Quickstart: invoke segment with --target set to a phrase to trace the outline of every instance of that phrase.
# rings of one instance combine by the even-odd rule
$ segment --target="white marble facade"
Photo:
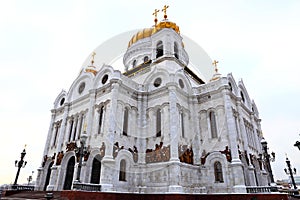
[[[58,190],[71,189],[78,169],[78,155],[74,149],[80,146],[80,135],[87,134],[86,150],[79,180],[83,183],[101,184],[101,191],[156,193],[235,193],[246,192],[246,186],[268,186],[268,174],[259,158],[262,148],[260,143],[262,136],[259,114],[255,103],[250,98],[242,81],[236,82],[231,73],[223,77],[218,74],[210,81],[203,80],[190,70],[188,55],[184,48],[183,42],[176,24],[168,21],[162,21],[155,27],[138,32],[129,42],[128,49],[123,59],[126,72],[122,73],[111,66],[104,65],[97,70],[97,66],[86,66],[75,80],[68,91],[62,91],[55,100],[41,167],[40,166],[36,185],[37,190]]]

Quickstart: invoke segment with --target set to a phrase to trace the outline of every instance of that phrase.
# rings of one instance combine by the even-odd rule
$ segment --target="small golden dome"
[[[97,74],[97,70],[96,70],[95,66],[88,66],[87,68],[86,66],[85,72],[87,72],[91,73],[95,75]]]
[[[176,32],[179,34],[180,34],[180,32],[179,28],[176,24],[176,23],[165,20],[164,20],[155,26],[150,28],[146,28],[142,30],[137,32],[131,39],[128,44],[128,48],[129,47],[133,44],[137,42],[138,40],[143,39],[149,37],[162,29],[167,28],[171,28]]]

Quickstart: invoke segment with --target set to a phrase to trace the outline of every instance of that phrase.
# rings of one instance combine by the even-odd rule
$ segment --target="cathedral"
[[[41,165],[38,170],[36,190],[54,191],[71,190],[81,185],[103,192],[146,193],[181,193],[194,194],[225,193],[246,193],[248,187],[268,186],[272,181],[271,170],[263,157],[261,121],[258,110],[254,102],[249,96],[243,81],[236,81],[231,73],[225,76],[218,73],[217,65],[219,61],[213,61],[207,56],[198,56],[203,62],[198,66],[190,64],[189,53],[196,53],[186,51],[185,44],[178,25],[167,18],[167,5],[160,11],[164,14],[161,22],[157,18],[158,9],[153,13],[155,17],[154,26],[140,30],[130,38],[123,59],[123,71],[117,70],[112,66],[95,62],[98,53],[96,49],[89,58],[89,63],[83,67],[79,75],[74,81],[68,91],[62,90],[55,99]]]

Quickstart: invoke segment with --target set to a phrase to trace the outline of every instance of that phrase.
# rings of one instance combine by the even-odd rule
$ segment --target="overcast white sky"
[[[180,26],[181,33],[189,37],[199,44],[209,55],[213,59],[218,60],[220,71],[223,75],[232,72],[236,80],[242,78],[247,88],[250,97],[255,100],[260,113],[264,135],[269,144],[271,151],[275,151],[277,156],[276,161],[272,163],[275,179],[287,178],[283,171],[285,167],[285,153],[287,153],[292,165],[300,171],[300,151],[293,146],[296,140],[300,140],[300,105],[300,80],[299,76],[300,68],[299,50],[300,46],[300,1],[296,0],[258,0],[246,1],[240,0],[180,1],[142,0],[98,1],[86,0],[78,1],[74,0],[26,1],[0,0],[0,118],[0,184],[13,183],[17,169],[14,165],[14,161],[19,158],[25,144],[27,144],[27,154],[25,158],[28,162],[27,166],[21,170],[19,183],[26,182],[26,178],[34,171],[34,180],[42,159],[44,146],[50,122],[51,111],[55,99],[62,89],[68,90],[81,69],[81,65],[94,49],[109,38],[126,31],[153,26],[153,20],[152,13],[155,8],[160,9],[166,4],[170,6],[168,13],[168,18]]]

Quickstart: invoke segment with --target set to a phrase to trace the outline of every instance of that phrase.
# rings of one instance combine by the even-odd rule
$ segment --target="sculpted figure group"
[[[170,145],[166,146],[163,146],[163,142],[160,142],[159,146],[158,144],[155,145],[155,149],[147,149],[146,152],[146,163],[164,162],[169,161],[170,157]]]
[[[179,145],[178,147],[178,151],[180,162],[183,162],[189,164],[193,164],[193,151],[192,147],[190,148],[188,148],[188,145]]]

